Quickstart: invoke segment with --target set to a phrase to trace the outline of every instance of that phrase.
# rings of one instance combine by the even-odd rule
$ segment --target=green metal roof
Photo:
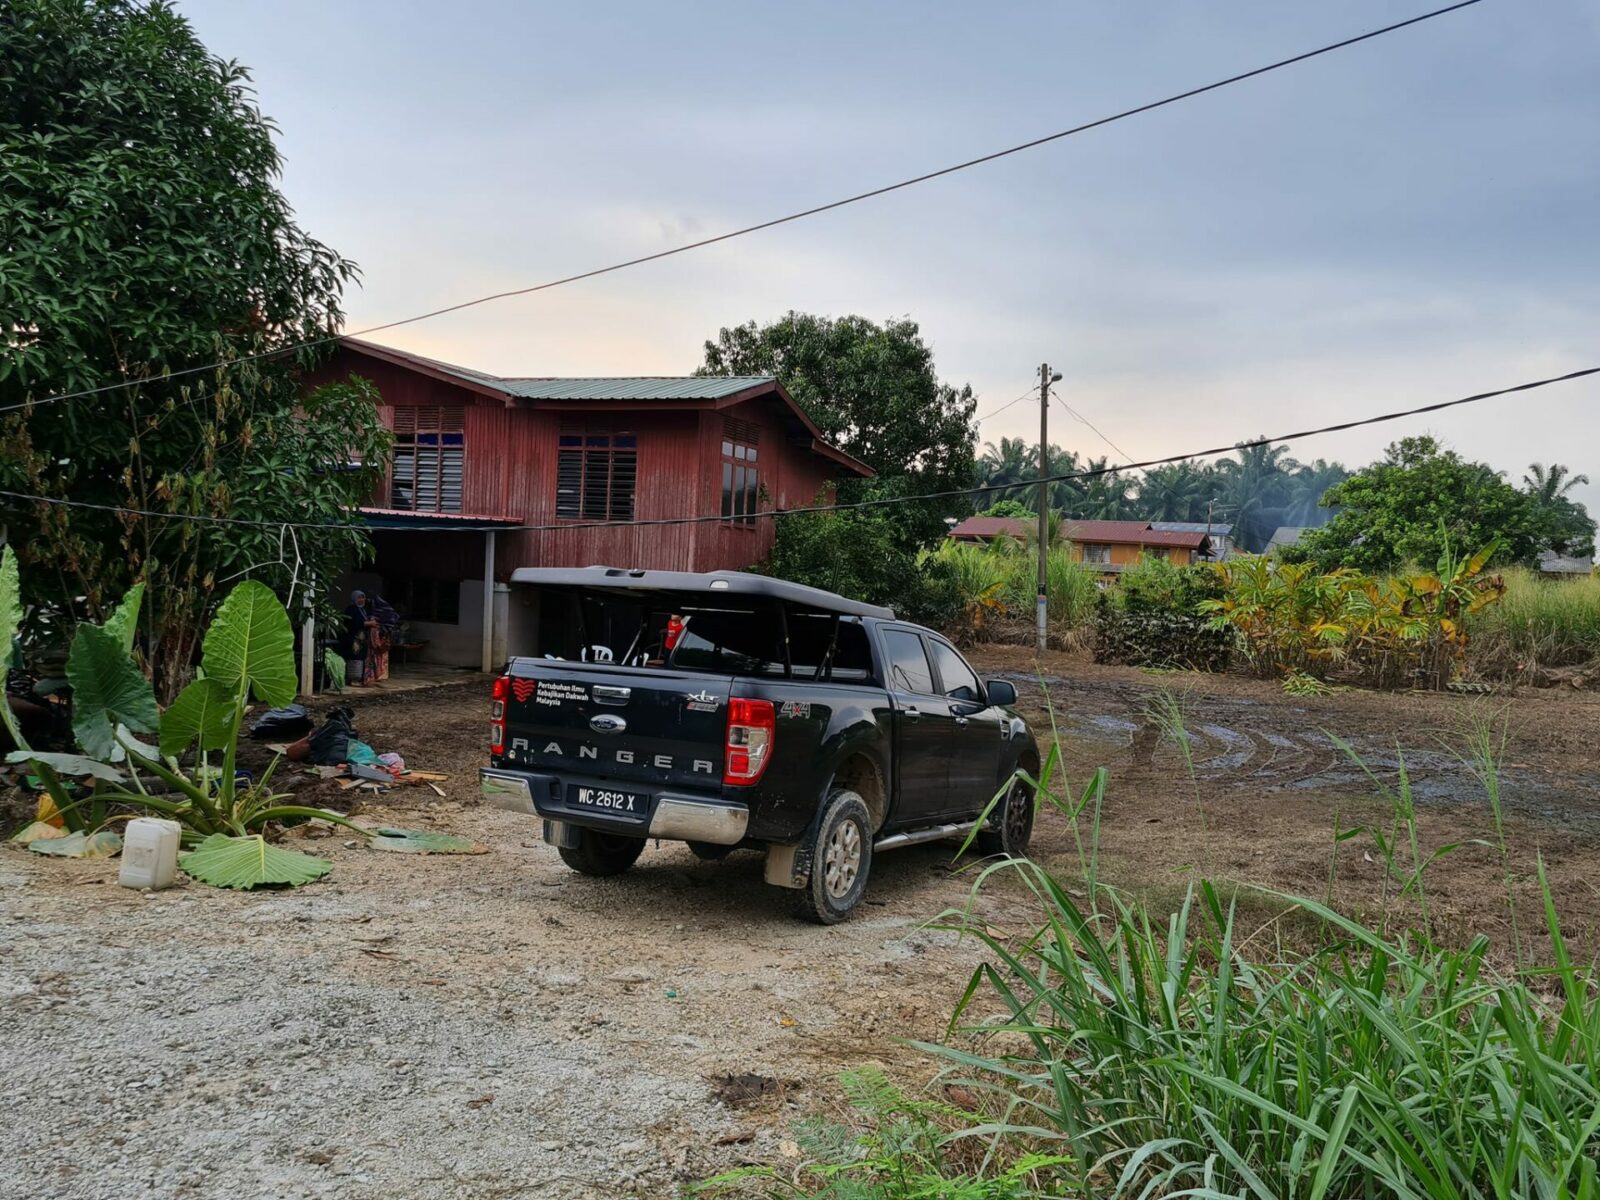
[[[776,382],[772,376],[738,377],[621,377],[571,378],[530,377],[520,378],[496,377],[470,371],[451,368],[452,372],[522,399],[552,401],[714,400]]]

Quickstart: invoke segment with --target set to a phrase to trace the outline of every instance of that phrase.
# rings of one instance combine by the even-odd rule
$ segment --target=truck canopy
[[[512,573],[511,583],[636,593],[669,592],[700,596],[703,600],[729,596],[758,597],[784,601],[816,612],[891,620],[896,619],[893,609],[852,600],[825,590],[740,571],[697,573],[593,566],[584,568],[519,568]]]
[[[872,655],[863,616],[892,617],[892,610],[854,602],[822,590],[741,573],[631,572],[608,568],[526,569],[515,571],[512,582],[535,588],[540,596],[538,645],[528,649],[545,658],[722,675],[866,683],[874,679]]]

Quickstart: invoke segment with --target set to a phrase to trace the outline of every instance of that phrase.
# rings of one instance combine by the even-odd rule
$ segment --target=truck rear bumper
[[[664,793],[656,794],[648,823],[623,822],[576,810],[560,802],[563,782],[556,776],[495,768],[480,769],[480,790],[484,803],[564,824],[670,840],[695,841],[718,845],[735,845],[744,839],[749,821],[749,807],[740,803]]]

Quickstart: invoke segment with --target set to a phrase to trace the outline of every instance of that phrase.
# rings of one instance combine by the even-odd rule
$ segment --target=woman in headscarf
[[[340,652],[346,663],[346,681],[349,686],[364,686],[368,681],[366,677],[366,664],[369,641],[378,623],[368,603],[366,593],[359,588],[350,594],[350,604],[344,611],[346,623],[340,642]]]
[[[369,624],[367,641],[366,678],[369,685],[387,679],[389,670],[389,653],[400,624],[399,613],[380,595],[373,595],[366,607],[369,614]]]

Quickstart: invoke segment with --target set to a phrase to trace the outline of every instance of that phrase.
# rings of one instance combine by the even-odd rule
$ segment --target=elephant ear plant
[[[230,888],[303,884],[321,877],[332,867],[328,860],[266,844],[265,829],[273,821],[313,818],[344,825],[370,838],[373,833],[325,809],[296,805],[270,787],[279,757],[255,780],[241,784],[236,765],[240,727],[252,698],[275,707],[292,703],[296,692],[292,630],[284,607],[264,584],[247,580],[237,585],[219,607],[205,636],[200,673],[163,713],[158,709],[150,683],[132,655],[142,589],[137,585],[103,626],[79,625],[68,656],[68,677],[73,689],[73,729],[83,755],[44,753],[28,748],[7,709],[3,718],[18,747],[6,761],[26,764],[38,777],[69,830],[87,835],[97,832],[114,805],[171,818],[183,825],[183,843],[194,848],[180,860],[185,872],[203,882]],[[14,561],[8,548],[0,565],[0,634],[8,638],[20,619]],[[63,777],[87,777],[93,784],[88,795],[73,796]],[[138,739],[153,734],[159,739],[155,747]],[[179,764],[193,750],[188,770]]]

